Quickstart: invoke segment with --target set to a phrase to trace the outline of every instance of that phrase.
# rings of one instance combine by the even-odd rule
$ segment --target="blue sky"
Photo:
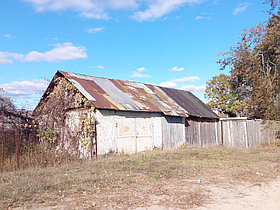
[[[203,100],[203,94],[206,82],[212,77],[220,73],[227,73],[219,71],[216,62],[220,57],[217,53],[227,51],[229,47],[236,44],[244,30],[266,20],[269,16],[263,11],[268,8],[259,0],[134,0],[10,0],[8,1],[0,1],[0,85],[12,99],[17,106],[23,108],[35,107],[47,84],[44,78],[51,79],[57,70],[61,70],[101,77],[135,81],[189,90]]]

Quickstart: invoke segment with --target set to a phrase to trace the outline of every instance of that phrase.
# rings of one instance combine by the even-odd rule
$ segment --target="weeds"
[[[43,168],[35,164],[36,167],[12,172],[5,172],[0,175],[0,208],[15,207],[31,207],[41,205],[56,205],[60,203],[69,207],[78,205],[82,208],[135,208],[140,206],[159,205],[182,208],[201,206],[208,197],[207,192],[202,186],[209,183],[234,182],[248,182],[259,186],[263,182],[276,177],[280,170],[280,151],[278,147],[272,148],[238,149],[219,148],[186,148],[170,151],[156,151],[132,155],[115,154],[90,161],[81,162],[75,161],[70,162],[52,163]],[[198,182],[201,178],[202,184]]]
[[[16,170],[23,169],[38,167],[44,167],[55,166],[75,161],[78,161],[78,158],[69,154],[69,152],[65,151],[58,151],[53,147],[46,146],[42,144],[34,143],[29,143],[21,146],[21,151],[18,158],[19,160],[19,169],[17,166],[16,154],[14,153],[9,154],[9,156],[4,160],[4,164],[2,167],[2,171],[12,171]],[[1,156],[1,151],[0,154]]]

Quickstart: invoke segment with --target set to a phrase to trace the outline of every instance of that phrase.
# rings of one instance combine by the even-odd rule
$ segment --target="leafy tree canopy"
[[[272,15],[265,24],[260,24],[248,30],[245,30],[245,33],[241,35],[241,39],[236,46],[230,47],[229,51],[221,54],[224,58],[218,61],[222,70],[226,68],[230,68],[230,75],[228,79],[230,97],[224,105],[229,109],[235,108],[241,115],[265,119],[280,119],[280,19],[279,0],[271,0],[266,2],[271,4],[271,9],[268,13]],[[216,106],[222,106],[217,103]]]
[[[219,110],[229,114],[229,115],[233,115],[236,113],[240,113],[240,112],[245,104],[236,99],[235,94],[231,88],[230,83],[230,75],[221,74],[217,76],[215,76],[210,80],[207,83],[206,87],[205,94],[204,93],[205,98],[209,100],[207,104],[208,106],[212,108],[216,108]]]

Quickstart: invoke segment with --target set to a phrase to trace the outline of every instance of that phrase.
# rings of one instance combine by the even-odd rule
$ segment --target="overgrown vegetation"
[[[210,196],[206,188],[211,185],[236,184],[245,182],[254,185],[259,185],[279,175],[280,169],[280,147],[245,149],[230,149],[218,147],[216,148],[186,148],[170,151],[156,151],[132,155],[112,155],[92,161],[82,162],[76,161],[58,166],[43,168],[39,167],[0,174],[0,208],[51,206],[59,208],[76,208],[95,209],[118,208],[126,209],[140,207],[146,207],[155,205],[168,207],[187,208],[200,206],[204,204]]]
[[[216,77],[212,78],[208,83],[206,90],[206,98],[210,100],[209,105],[214,106],[221,107],[220,102],[224,99],[222,110],[228,110],[237,112],[242,116],[246,116],[264,119],[279,120],[280,118],[280,44],[279,40],[280,34],[280,16],[279,1],[275,0],[265,1],[270,4],[271,8],[269,11],[270,17],[266,23],[258,25],[248,30],[245,30],[236,46],[230,47],[229,51],[221,54],[224,58],[218,61],[222,70],[229,67],[230,71],[229,79],[222,80],[222,75],[218,76],[221,82],[215,84]],[[227,87],[223,93],[215,96],[216,90],[222,90],[225,85]],[[226,94],[230,92],[230,96]],[[210,97],[215,97],[214,100]]]
[[[49,143],[47,144],[41,143],[34,141],[29,141],[27,142],[21,142],[19,146],[20,148],[18,155],[15,150],[15,145],[11,145],[11,143],[6,143],[4,151],[4,159],[3,164],[0,169],[2,171],[13,171],[36,167],[46,167],[55,166],[67,163],[74,161],[78,161],[76,157],[63,150],[58,152],[55,148],[51,147]],[[1,162],[3,155],[1,149],[0,151]]]
[[[55,147],[67,150],[78,157],[92,157],[95,152],[94,145],[95,120],[94,115],[94,107],[92,103],[78,91],[74,85],[61,75],[57,74],[51,82],[49,87],[40,101],[38,107],[33,111],[38,121],[40,129],[38,131],[38,135],[42,141],[47,140]],[[71,115],[71,110],[75,111],[74,115]]]

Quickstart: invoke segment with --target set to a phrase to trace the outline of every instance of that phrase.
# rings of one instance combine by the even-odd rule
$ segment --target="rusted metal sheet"
[[[169,116],[180,116],[185,117],[189,115],[201,117],[214,118],[219,118],[216,114],[201,101],[191,93],[186,91],[161,87],[153,85],[114,79],[108,79],[60,71],[57,73],[62,75],[70,81],[87,99],[93,103],[96,108],[129,111],[161,112]]]
[[[179,105],[159,87],[151,85],[129,81],[102,78],[59,71],[58,73],[62,74],[66,78],[90,101],[93,103],[96,108],[105,109],[109,109],[127,111],[137,111],[156,112],[160,112],[170,116],[187,116],[186,111]]]
[[[184,109],[186,110],[188,115],[193,116],[208,118],[212,118],[217,119],[220,117],[212,111],[208,106],[196,97],[190,92],[181,90],[174,89],[161,87],[161,89],[179,105]]]

